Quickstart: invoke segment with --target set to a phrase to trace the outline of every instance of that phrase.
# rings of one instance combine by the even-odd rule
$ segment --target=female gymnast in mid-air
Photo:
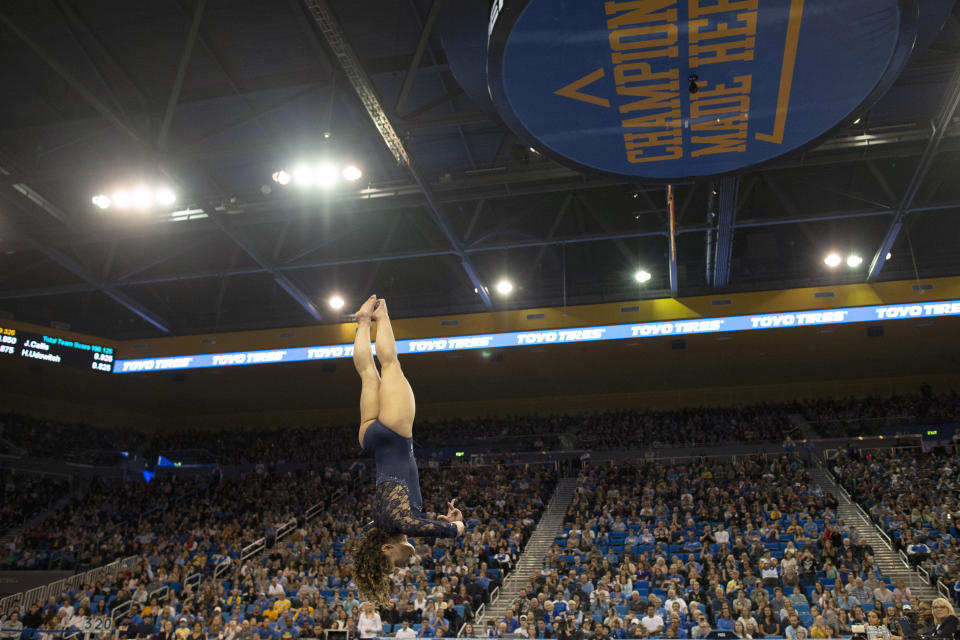
[[[357,328],[353,356],[354,363],[362,382],[361,388],[359,441],[362,447],[375,457],[377,472],[373,509],[373,524],[358,541],[353,550],[354,578],[362,597],[384,604],[388,603],[391,585],[390,576],[396,566],[405,566],[414,554],[414,548],[407,540],[407,536],[443,537],[454,538],[464,532],[461,510],[455,508],[453,499],[448,504],[448,513],[430,521],[423,516],[418,472],[413,449],[412,429],[415,411],[414,394],[400,367],[395,340],[385,301],[371,295],[356,313]],[[370,335],[372,321],[376,321],[376,354],[381,366],[379,374],[373,359]]]

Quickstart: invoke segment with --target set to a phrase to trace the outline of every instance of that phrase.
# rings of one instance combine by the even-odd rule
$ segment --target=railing
[[[266,547],[268,539],[266,536],[254,541],[241,550],[239,561],[240,565],[250,558],[262,552]],[[297,525],[297,519],[293,518],[277,527],[274,540],[278,542],[294,531]],[[304,522],[309,522],[323,510],[327,503],[322,501],[307,509],[304,513]],[[234,567],[234,561],[226,561],[215,567],[213,576],[215,580]],[[329,499],[331,504],[341,499],[346,492],[342,489],[338,489]]]
[[[863,509],[859,503],[855,501],[846,489],[842,484],[825,465],[822,465],[823,471],[832,477],[835,485],[841,493],[856,509],[862,518],[873,527],[873,529],[878,535],[888,550],[893,551],[893,546],[892,540],[886,532],[874,523],[872,517]],[[829,450],[824,452],[825,460]]]
[[[91,570],[19,593],[10,595],[0,600],[0,614],[7,615],[15,610],[19,611],[34,602],[45,602],[51,596],[58,596],[66,587],[79,588],[85,584],[99,582],[106,576],[116,574],[121,568],[128,567],[132,569],[138,560],[138,556],[131,556]]]
[[[938,592],[945,598],[951,601],[955,601],[955,594],[951,593],[949,587],[944,583],[942,579],[938,579],[935,586]]]

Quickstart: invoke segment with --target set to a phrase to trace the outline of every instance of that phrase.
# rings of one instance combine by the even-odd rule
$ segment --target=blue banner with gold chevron
[[[767,161],[808,144],[881,96],[895,80],[911,51],[917,33],[917,7],[914,0],[495,0],[491,11],[488,68],[491,97],[504,120],[532,146],[566,164],[583,169],[658,180],[669,180],[734,172]]]

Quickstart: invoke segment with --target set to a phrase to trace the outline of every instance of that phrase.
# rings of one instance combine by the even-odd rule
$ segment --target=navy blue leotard
[[[456,538],[458,531],[456,524],[436,520],[428,520],[423,516],[418,471],[414,455],[412,438],[405,438],[382,424],[378,419],[366,428],[363,438],[363,448],[375,457],[377,473],[373,511],[374,525],[387,533],[403,533],[410,536],[443,537]]]

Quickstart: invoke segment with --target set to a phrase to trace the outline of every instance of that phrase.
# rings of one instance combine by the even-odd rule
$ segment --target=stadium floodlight
[[[132,203],[132,199],[130,193],[123,190],[121,190],[114,193],[112,197],[112,201],[113,205],[120,209],[128,208]]]
[[[353,182],[360,179],[363,175],[361,170],[357,167],[353,165],[349,165],[344,168],[342,174],[344,179],[350,182]]]
[[[335,166],[327,162],[316,167],[315,178],[316,184],[322,187],[331,187],[339,180],[339,172]]]
[[[339,295],[335,295],[330,298],[328,302],[331,308],[338,310],[344,307],[345,301]]]
[[[170,188],[162,187],[155,192],[155,201],[162,206],[168,206],[173,204],[176,200],[176,195]]]
[[[507,295],[511,293],[513,289],[513,285],[508,279],[502,279],[497,283],[496,288],[497,292],[503,295]]]
[[[888,252],[886,255],[886,260],[890,260],[892,257],[892,252]]]
[[[849,268],[855,268],[859,266],[863,263],[863,259],[861,256],[854,254],[850,254],[847,258],[846,262]]]
[[[840,255],[836,253],[830,253],[824,258],[824,262],[827,266],[833,268],[841,265],[842,259]]]
[[[639,283],[645,283],[651,280],[652,274],[647,271],[643,270],[638,270],[635,275],[635,280]]]
[[[111,205],[111,199],[107,196],[103,194],[97,194],[92,199],[92,203],[96,206],[101,209],[108,209]]]
[[[293,172],[293,180],[297,185],[305,186],[313,182],[314,175],[312,169],[306,165],[298,165]]]
[[[281,170],[274,173],[272,177],[274,181],[280,184],[285,186],[291,182],[291,176],[286,170]]]

